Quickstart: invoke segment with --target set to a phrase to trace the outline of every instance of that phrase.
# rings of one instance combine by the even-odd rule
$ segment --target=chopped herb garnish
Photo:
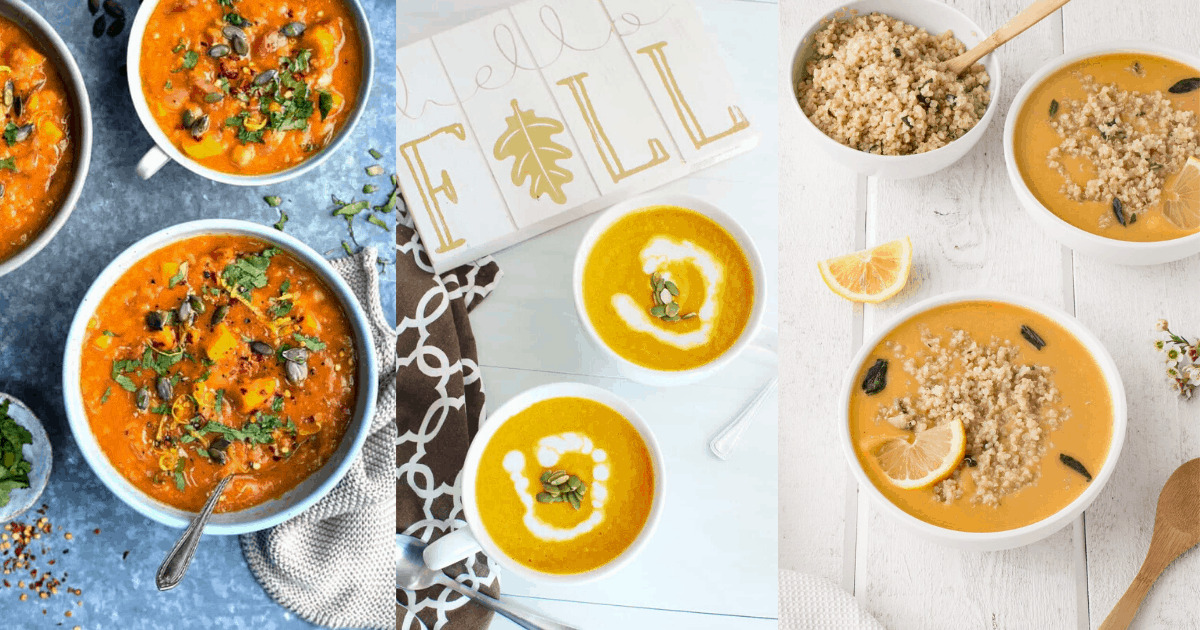
[[[319,91],[318,94],[318,108],[321,116],[321,120],[324,121],[332,109],[333,105],[333,97],[331,93],[323,91]]]
[[[199,60],[199,55],[197,52],[189,50],[183,55],[183,67],[186,69],[193,69],[197,64]]]
[[[0,170],[8,170],[14,172],[19,172],[15,161],[15,157],[9,157],[0,159]]]
[[[378,186],[369,183],[364,185],[362,190],[364,194],[370,194],[374,193],[378,190]]]
[[[177,273],[169,279],[168,284],[169,288],[173,288],[184,281],[186,277],[188,268],[188,263],[185,261],[179,265]]]
[[[100,404],[105,404],[111,396],[112,392],[111,387],[106,387],[105,391],[102,395],[100,399]]]
[[[280,196],[266,196],[262,199],[271,207],[277,207],[281,205],[283,200]]]
[[[185,490],[186,484],[185,478],[183,472],[186,465],[186,460],[180,457],[177,461],[174,472],[174,477],[176,488],[181,491]]]
[[[244,298],[249,299],[251,290],[265,287],[267,283],[266,271],[270,264],[269,257],[274,254],[273,249],[267,249],[260,255],[252,255],[239,258],[225,267],[222,274],[223,279],[228,286]]]
[[[365,171],[367,175],[372,177],[380,175],[384,173],[383,167],[379,165],[371,165],[366,167]]]
[[[370,150],[369,148],[369,153],[372,157],[374,159],[378,160],[382,158],[383,154],[372,147]]]
[[[280,213],[280,218],[273,226],[276,230],[283,231],[286,224],[289,220],[289,217],[287,213],[281,210]]]
[[[372,214],[367,217],[368,222],[373,224],[387,231],[390,231],[390,226],[376,215]]]
[[[9,414],[10,400],[0,401],[0,508],[9,504],[11,491],[30,487],[28,476],[32,469],[32,464],[23,457],[22,446],[33,442],[32,435],[28,430],[18,424]]]
[[[214,413],[219,417],[223,409],[224,393],[224,389],[219,389],[215,391],[214,402]]]
[[[294,333],[293,337],[309,350],[315,352],[323,350],[326,348],[326,344],[314,337],[307,337],[299,333]]]
[[[369,207],[369,203],[365,201],[356,202],[342,205],[334,210],[333,215],[351,217],[365,210]]]
[[[344,240],[341,243],[343,250],[349,255],[353,255],[354,253],[350,245]]]

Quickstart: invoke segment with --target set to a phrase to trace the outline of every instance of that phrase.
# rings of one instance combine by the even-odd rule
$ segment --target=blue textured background
[[[63,528],[48,545],[55,560],[54,575],[70,574],[64,586],[83,589],[82,597],[61,593],[48,600],[19,601],[15,575],[4,576],[15,588],[0,588],[0,618],[6,628],[81,627],[86,629],[197,628],[247,628],[262,629],[311,627],[273,602],[250,575],[235,537],[206,537],[184,583],[171,593],[157,593],[153,574],[180,532],[154,523],[124,505],[102,485],[83,460],[67,428],[61,394],[60,371],[66,333],[77,304],[100,270],[119,252],[143,236],[176,223],[200,218],[227,217],[274,224],[279,214],[262,201],[263,195],[280,195],[290,219],[285,230],[332,258],[344,255],[340,243],[348,237],[344,221],[331,216],[331,193],[345,199],[362,198],[361,186],[370,180],[381,187],[371,200],[380,204],[391,185],[384,177],[368,178],[362,169],[375,161],[366,152],[372,147],[385,154],[380,162],[390,174],[394,167],[394,56],[395,4],[386,0],[364,0],[376,46],[376,66],[368,110],[347,143],[316,171],[291,182],[263,188],[239,188],[212,183],[172,163],[145,183],[133,171],[138,158],[153,144],[134,113],[123,69],[129,27],[116,38],[93,39],[86,0],[26,0],[56,28],[78,62],[90,95],[95,133],[91,168],[81,200],[67,224],[48,247],[21,268],[0,279],[0,390],[21,398],[42,418],[56,453],[49,486],[42,499],[52,523]],[[376,246],[387,261],[394,258],[393,235],[360,220],[355,225],[360,244]],[[395,274],[389,265],[381,285],[385,313],[395,321]],[[139,4],[134,0],[119,0],[131,19]],[[75,539],[67,543],[61,534],[71,530]]]

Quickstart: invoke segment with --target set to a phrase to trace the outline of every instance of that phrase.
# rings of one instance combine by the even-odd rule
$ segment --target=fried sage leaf
[[[1181,80],[1177,82],[1168,89],[1169,92],[1175,94],[1181,94],[1188,93],[1200,88],[1200,77],[1189,77]]]
[[[1112,211],[1116,219],[1121,226],[1128,226],[1129,223],[1124,212],[1123,205],[1119,198],[1114,197],[1112,203]]]
[[[886,379],[888,364],[887,360],[883,359],[878,359],[868,370],[861,386],[864,392],[868,395],[873,395],[883,390],[886,386]]]
[[[1046,343],[1040,336],[1040,335],[1027,325],[1022,325],[1021,330],[1021,336],[1039,351],[1045,347]]]
[[[1093,477],[1083,464],[1074,458],[1064,453],[1060,453],[1060,461],[1065,465],[1081,475],[1089,482],[1092,481]]]

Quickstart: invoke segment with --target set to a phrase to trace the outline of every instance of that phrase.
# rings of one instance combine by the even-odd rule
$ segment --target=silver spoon
[[[397,551],[395,564],[397,588],[415,591],[422,590],[438,584],[474,600],[485,607],[504,616],[523,628],[530,630],[577,630],[572,627],[550,619],[519,605],[496,599],[464,586],[441,572],[428,568],[423,558],[423,551],[428,544],[411,536],[396,534]]]
[[[194,556],[205,526],[210,518],[221,495],[235,475],[231,474],[223,478],[216,487],[201,510],[193,519],[166,557],[156,573],[156,583],[158,590],[165,591],[175,588],[182,580]]]
[[[768,397],[778,386],[778,377],[776,376],[770,379],[741,411],[710,440],[709,447],[710,451],[721,460],[727,460],[759,408]]]

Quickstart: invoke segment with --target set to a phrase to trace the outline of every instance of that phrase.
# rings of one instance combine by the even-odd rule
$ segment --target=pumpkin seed
[[[679,296],[679,290],[675,284],[671,281],[664,281],[664,288],[669,292],[671,296]]]
[[[544,491],[556,497],[564,491],[560,487],[555,485],[548,482],[543,482],[543,487]]]
[[[12,135],[15,142],[21,142],[29,138],[34,129],[34,124],[27,124],[16,128]]]
[[[181,113],[181,122],[184,128],[190,128],[195,122],[199,115],[189,107]]]
[[[668,317],[674,317],[678,315],[680,308],[678,304],[674,302],[665,305],[666,313]]]
[[[202,314],[206,311],[206,307],[203,301],[199,296],[192,294],[187,297],[187,300],[195,314]]]
[[[273,350],[271,346],[261,341],[252,341],[250,344],[251,351],[256,354],[265,356],[273,354]]]
[[[652,316],[661,318],[666,316],[666,306],[661,304],[655,306],[650,309],[650,313]]]
[[[561,485],[569,481],[570,477],[565,471],[557,471],[548,478],[548,483],[555,486]]]
[[[190,135],[195,139],[200,140],[209,127],[209,117],[206,115],[202,115],[193,122],[189,129]]]
[[[278,74],[275,69],[269,69],[260,73],[254,77],[253,82],[254,86],[262,86],[267,84],[274,80]]]
[[[887,359],[877,359],[875,363],[869,368],[861,385],[864,392],[868,395],[873,395],[885,389],[886,385],[886,376],[888,365]]]
[[[1074,458],[1064,453],[1060,453],[1060,461],[1065,465],[1081,475],[1089,482],[1092,481],[1093,477],[1083,464]]]
[[[236,26],[230,25],[226,25],[222,30],[222,34],[226,37],[235,53],[240,56],[244,56],[248,54],[250,49],[248,39],[244,31]]]
[[[300,384],[307,378],[308,370],[305,365],[292,361],[285,361],[285,372],[287,380],[294,384]]]
[[[148,409],[150,400],[150,391],[144,387],[138,389],[135,395],[135,401],[137,409],[144,411]]]
[[[547,503],[554,502],[555,497],[550,494],[545,492],[541,492],[536,495],[537,501],[541,503]]]
[[[1054,117],[1059,110],[1059,102],[1056,100],[1052,100],[1049,107],[1049,116]]]
[[[216,308],[213,314],[211,324],[214,327],[223,321],[229,312],[229,305],[221,305]]]
[[[1032,328],[1023,324],[1020,331],[1023,338],[1036,348],[1039,351],[1045,347],[1046,343]]]
[[[581,480],[573,475],[569,477],[567,483],[568,487],[573,491],[579,490],[583,485]]]
[[[144,320],[147,327],[151,332],[157,332],[162,330],[164,325],[164,319],[161,313],[157,311],[151,311],[146,313]]]
[[[1200,77],[1192,77],[1183,79],[1177,82],[1168,89],[1169,92],[1175,94],[1181,94],[1188,93],[1200,88]]]
[[[665,288],[660,291],[658,295],[660,304],[673,303],[673,294],[667,289]]]
[[[290,38],[299,38],[305,31],[305,24],[298,22],[291,22],[281,28],[281,33]]]
[[[282,351],[281,356],[286,360],[299,363],[305,363],[309,355],[307,349],[300,347],[292,348]]]
[[[13,107],[15,89],[13,81],[10,79],[5,82],[3,90],[3,103],[6,108],[10,108]]]
[[[174,389],[171,379],[165,376],[160,376],[156,379],[155,386],[156,392],[159,398],[165,402],[170,402],[173,397]]]
[[[580,508],[581,502],[579,497],[575,494],[571,493],[566,495],[566,497],[574,509],[577,510]]]
[[[208,55],[213,58],[221,58],[229,55],[232,51],[230,46],[223,44],[218,44],[211,47],[208,51]]]
[[[179,321],[186,325],[190,325],[195,314],[190,302],[186,299],[185,299],[178,308],[177,312]]]

